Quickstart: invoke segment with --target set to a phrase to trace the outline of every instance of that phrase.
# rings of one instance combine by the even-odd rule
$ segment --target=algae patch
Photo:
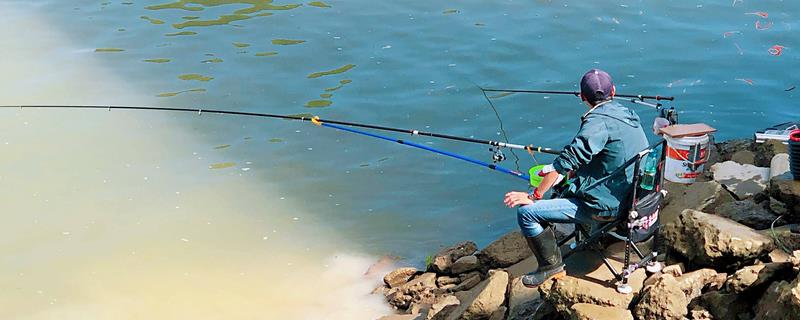
[[[189,81],[201,81],[205,82],[215,79],[212,77],[206,76],[199,74],[183,74],[178,77],[179,79]]]
[[[224,144],[226,145],[222,145],[214,147],[214,149],[218,150],[221,149],[225,149],[231,147],[231,145],[229,144]]]
[[[157,58],[155,59],[147,59],[143,60],[144,62],[155,63],[167,63],[171,61],[171,59],[163,58]]]
[[[126,51],[124,50],[126,49],[116,48],[98,48],[94,50],[96,51],[94,52],[101,53],[120,52]]]
[[[199,34],[197,32],[189,31],[181,31],[183,32],[168,33],[164,35],[167,36],[171,37],[175,36],[188,36],[195,35]]]
[[[332,94],[328,93],[322,93],[324,94],[320,94],[320,96],[321,98],[328,99],[332,97]]]
[[[348,64],[346,65],[332,70],[326,71],[313,73],[307,76],[309,78],[316,78],[329,75],[333,75],[343,73],[351,69],[356,66],[353,64]]]
[[[238,48],[243,48],[250,47],[251,45],[247,43],[235,42],[234,41],[233,45]]]
[[[455,9],[446,9],[448,10],[444,10],[443,13],[444,15],[455,14],[460,12],[459,10]]]
[[[316,1],[308,3],[309,5],[322,8],[331,8],[331,6],[323,2],[319,1]]]
[[[235,14],[231,15],[221,15],[218,19],[208,20],[191,20],[180,23],[173,24],[172,26],[177,29],[181,29],[189,27],[205,27],[219,25],[226,25],[231,23],[231,22],[249,19],[251,18],[251,16],[240,14]]]
[[[327,92],[332,92],[342,88],[343,86],[352,82],[352,80],[346,79],[340,81],[340,84],[335,87],[327,88],[324,90]]]
[[[283,39],[273,39],[272,42],[272,44],[279,45],[293,45],[302,43],[306,42],[305,40],[301,40]]]
[[[273,56],[278,54],[278,52],[259,52],[261,53],[256,53],[255,56],[260,57],[264,57]]]
[[[211,164],[209,167],[209,169],[223,169],[232,167],[236,165],[236,163],[232,162],[222,162],[224,163],[219,163]]]
[[[194,88],[196,89],[192,89],[175,92],[170,92],[158,94],[157,97],[173,97],[183,93],[198,92],[205,92],[208,90],[201,88]]]
[[[282,142],[285,140],[278,138],[271,138],[273,139],[269,139],[268,142],[273,143],[277,143]]]
[[[141,16],[140,18],[149,22],[152,24],[159,25],[164,24],[164,21],[162,20],[157,19],[148,17],[149,16]]]
[[[310,108],[318,108],[327,107],[331,105],[333,101],[329,100],[313,100],[306,103],[305,107]]]
[[[223,59],[219,58],[212,58],[214,59],[209,59],[201,61],[201,63],[220,63],[224,61]]]

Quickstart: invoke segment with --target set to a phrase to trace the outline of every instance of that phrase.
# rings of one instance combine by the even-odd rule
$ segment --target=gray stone
[[[477,251],[477,245],[471,241],[464,241],[453,246],[442,249],[434,256],[429,267],[431,271],[442,273],[449,273],[451,265],[460,258],[466,256],[471,255]]]
[[[711,285],[716,281],[718,281],[717,287],[721,287],[723,282],[725,281],[725,277],[717,278],[717,273],[715,270],[706,268],[683,274],[682,276],[675,278],[678,283],[678,287],[684,294],[688,302],[689,301],[700,296],[704,288]]]
[[[457,285],[451,289],[450,289],[452,292],[470,290],[481,282],[481,276],[478,274],[473,274],[472,276],[465,278]]]
[[[786,204],[778,200],[773,197],[769,197],[769,209],[774,213],[777,215],[784,215],[789,212],[788,211]]]
[[[701,300],[704,307],[713,315],[714,319],[727,320],[748,319],[752,319],[752,313],[750,309],[751,304],[745,297],[732,293],[725,293],[718,291],[711,291],[702,295]]]
[[[768,140],[763,143],[753,143],[751,150],[755,155],[755,165],[763,167],[767,167],[770,166],[770,163],[774,156],[781,153],[788,153],[788,145],[784,144],[780,141],[774,140]]]
[[[699,182],[689,185],[679,184],[665,181],[665,187],[668,191],[668,195],[665,200],[665,204],[661,214],[662,220],[666,221],[670,221],[676,218],[684,209],[692,209],[707,212],[714,212],[718,206],[735,200],[731,194],[719,183],[715,181]]]
[[[795,233],[791,232],[791,225],[782,226],[759,231],[761,234],[774,240],[777,248],[789,252],[796,250],[800,250],[800,233]]]
[[[708,214],[695,210],[687,209],[682,212],[678,220],[665,225],[663,232],[664,237],[671,248],[699,266],[704,266],[722,268],[733,268],[744,265],[766,255],[774,249],[773,241],[769,238],[748,227],[726,218]]]
[[[727,292],[736,293],[742,293],[746,291],[760,291],[773,282],[777,280],[787,280],[793,275],[791,262],[783,263],[771,263],[749,266],[740,269],[728,278],[724,285]]]
[[[506,234],[486,247],[477,254],[482,264],[489,268],[504,268],[515,264],[532,255],[532,251],[528,248],[526,240],[520,231],[516,230]]]
[[[752,152],[748,150],[741,150],[736,152],[731,155],[731,161],[742,164],[747,164],[754,165],[755,161],[755,154]]]
[[[723,185],[730,191],[737,195],[738,199],[744,199],[749,198],[762,191],[766,190],[769,179],[769,168],[758,167],[748,164],[741,164],[731,161],[714,164],[711,169],[715,180]]]
[[[462,257],[455,261],[451,267],[451,273],[456,274],[460,274],[466,272],[472,271],[477,269],[481,266],[477,256],[471,255]]]
[[[509,307],[509,319],[531,319],[543,302],[540,298],[539,295],[538,289],[525,287],[522,282],[520,277],[515,277],[511,282],[508,307]]]
[[[402,315],[388,315],[377,319],[379,320],[420,320],[424,319],[424,315],[414,314],[406,314]]]
[[[800,276],[797,276],[792,282],[782,281],[774,282],[766,291],[758,303],[755,310],[755,320],[789,319],[797,319],[797,316],[800,315]]]
[[[790,171],[790,161],[788,153],[781,153],[775,155],[770,162],[770,179],[776,176],[781,175]]]
[[[461,302],[453,295],[446,295],[439,297],[429,310],[426,317],[428,319],[432,319],[440,312],[444,309],[449,306],[458,306]]]
[[[800,180],[794,180],[791,173],[784,173],[784,174],[773,177],[770,182],[769,192],[772,197],[786,205],[787,211],[785,219],[790,222],[800,222]]]
[[[457,277],[441,276],[436,279],[436,283],[438,287],[442,287],[448,285],[461,283],[461,279]]]
[[[403,268],[400,268],[393,271],[386,275],[383,279],[385,284],[391,288],[397,287],[403,284],[407,283],[412,276],[417,273],[417,269],[412,267],[407,267]]]
[[[622,308],[600,306],[592,304],[582,303],[577,303],[572,306],[572,315],[571,320],[633,320],[633,317],[630,311]]]
[[[758,230],[761,230],[769,228],[771,223],[778,217],[767,209],[766,209],[764,205],[758,204],[751,200],[743,200],[741,201],[728,202],[717,207],[715,213],[720,216],[733,220],[737,222]]]
[[[507,311],[507,307],[503,306],[501,306],[490,316],[489,320],[503,320],[507,317],[505,317]]]
[[[481,319],[486,319],[490,317],[499,309],[504,305],[506,292],[509,280],[508,273],[501,271],[492,270],[489,274],[488,278],[477,286],[469,291],[460,298],[461,303],[458,307],[448,314],[445,319],[450,320],[462,319],[466,320]]]
[[[687,308],[689,301],[680,287],[680,283],[670,274],[662,274],[653,285],[644,289],[640,300],[634,308],[634,315],[639,319],[652,319],[681,320],[688,312]]]

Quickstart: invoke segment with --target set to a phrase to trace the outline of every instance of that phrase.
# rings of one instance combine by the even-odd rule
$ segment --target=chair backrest
[[[649,190],[641,188],[640,182],[644,174],[641,163],[646,157],[641,154],[637,155],[637,159],[634,164],[636,169],[630,198],[627,206],[627,210],[621,212],[622,218],[626,220],[630,238],[634,242],[640,242],[648,239],[660,226],[659,215],[664,195],[661,191],[662,190],[665,158],[665,141],[661,140],[660,142],[648,147],[649,152],[659,152],[659,159],[655,176],[654,187]]]

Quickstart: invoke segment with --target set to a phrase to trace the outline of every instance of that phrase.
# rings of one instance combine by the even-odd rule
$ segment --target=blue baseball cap
[[[597,69],[592,69],[583,75],[580,83],[581,93],[589,102],[595,102],[608,100],[612,97],[613,83],[611,76],[604,71]]]

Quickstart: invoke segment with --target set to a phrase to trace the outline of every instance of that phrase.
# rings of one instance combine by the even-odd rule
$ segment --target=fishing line
[[[499,113],[489,97],[487,96],[486,92],[482,90],[482,93],[486,100],[489,104],[494,112],[499,123],[499,127],[503,136],[505,141],[508,143],[509,141],[506,131],[505,131],[503,123]],[[515,164],[517,171],[520,171],[519,161],[520,161],[519,157],[518,157],[513,149],[510,149],[511,152],[515,159]],[[476,84],[475,84],[478,88],[482,88]]]

